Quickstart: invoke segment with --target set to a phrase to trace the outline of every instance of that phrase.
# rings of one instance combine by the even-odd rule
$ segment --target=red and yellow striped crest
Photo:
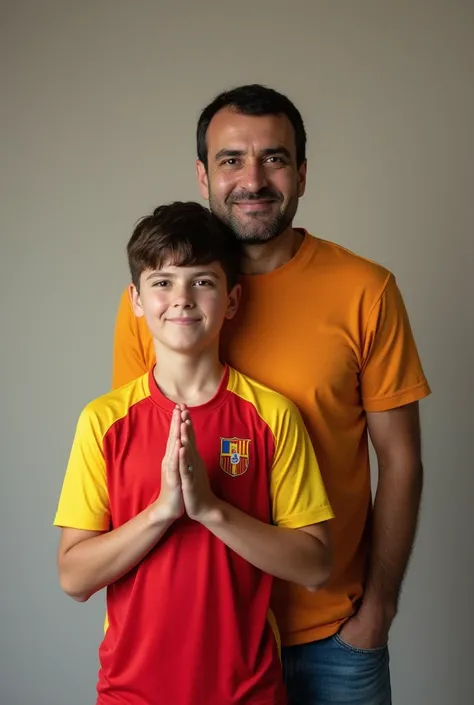
[[[249,458],[249,451],[250,439],[242,439],[234,437],[235,438],[221,438],[220,463],[222,470],[232,477],[238,476],[244,474],[248,468]]]

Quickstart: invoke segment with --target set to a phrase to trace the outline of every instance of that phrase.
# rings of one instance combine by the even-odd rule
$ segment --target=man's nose
[[[256,193],[268,184],[264,167],[261,162],[256,161],[254,162],[248,162],[244,167],[241,173],[240,185],[248,191]]]

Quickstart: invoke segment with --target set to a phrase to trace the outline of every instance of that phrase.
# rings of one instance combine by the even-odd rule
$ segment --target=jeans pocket
[[[366,655],[375,654],[379,654],[386,651],[388,647],[387,643],[381,646],[369,649],[365,648],[360,648],[347,643],[343,640],[339,634],[335,634],[333,637],[334,642],[339,646],[349,652],[356,654],[368,654]]]

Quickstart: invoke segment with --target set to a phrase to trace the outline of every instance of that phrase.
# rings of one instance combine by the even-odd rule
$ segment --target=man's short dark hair
[[[234,88],[221,93],[208,105],[204,108],[198,121],[197,130],[197,151],[198,159],[208,168],[207,131],[210,123],[215,114],[225,107],[231,107],[241,114],[254,116],[275,115],[285,115],[291,123],[295,132],[296,155],[297,166],[299,167],[306,159],[306,134],[302,116],[294,104],[284,95],[268,87],[258,84],[252,84]]]
[[[219,262],[226,275],[229,290],[236,284],[240,268],[240,257],[241,247],[227,228],[207,209],[195,202],[176,202],[157,207],[152,214],[144,217],[138,222],[127,245],[128,260],[132,282],[139,291],[141,273],[148,269],[159,269],[168,262],[176,266],[191,266]]]

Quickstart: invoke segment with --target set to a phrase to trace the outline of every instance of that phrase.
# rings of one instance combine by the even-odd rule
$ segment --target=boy
[[[317,590],[329,576],[330,554],[326,521],[332,517],[312,447],[298,411],[286,399],[224,365],[219,358],[219,334],[224,321],[233,317],[239,301],[237,246],[211,213],[196,203],[178,203],[160,207],[139,222],[128,244],[132,302],[136,316],[144,316],[153,337],[158,363],[148,374],[88,404],[80,417],[55,521],[62,529],[58,558],[60,581],[65,592],[81,602],[106,586],[108,625],[100,650],[98,705],[281,705],[285,703],[276,632],[272,629],[270,604],[273,576]]]

